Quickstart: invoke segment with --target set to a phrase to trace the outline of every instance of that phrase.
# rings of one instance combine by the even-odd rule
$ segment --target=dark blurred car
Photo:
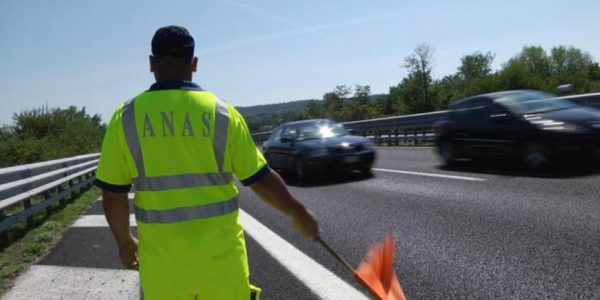
[[[271,168],[293,171],[299,179],[318,172],[331,174],[335,172],[347,170],[359,170],[368,174],[375,159],[375,151],[373,143],[366,138],[349,134],[342,125],[326,119],[316,119],[286,123],[276,128],[267,141],[263,142],[261,149]]]
[[[590,94],[585,94],[566,96],[560,98],[560,99],[567,100],[576,104],[580,105],[593,107],[599,109],[600,109],[600,93],[588,93]]]
[[[549,168],[557,159],[578,157],[592,159],[600,159],[600,110],[579,105],[557,98],[553,95],[537,91],[526,90],[522,91],[508,91],[479,95],[455,102],[449,106],[449,112],[445,121],[438,122],[434,126],[438,154],[446,164],[452,164],[459,158],[499,158],[504,157],[521,160],[529,169],[540,170]]]

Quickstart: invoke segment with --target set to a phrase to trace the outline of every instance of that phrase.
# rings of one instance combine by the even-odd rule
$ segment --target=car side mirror
[[[356,130],[352,129],[347,129],[346,131],[351,135],[356,135]]]

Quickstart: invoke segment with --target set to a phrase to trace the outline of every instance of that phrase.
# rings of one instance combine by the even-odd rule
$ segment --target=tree
[[[344,107],[346,111],[347,121],[368,119],[373,117],[373,110],[370,104],[370,86],[368,85],[360,86],[362,85],[355,85],[355,91],[352,99]]]
[[[466,80],[478,79],[483,78],[491,74],[492,69],[491,66],[495,56],[491,52],[481,53],[479,50],[469,55],[466,55],[461,58],[461,64],[458,68],[459,73],[462,78]]]
[[[444,109],[451,103],[456,100],[464,98],[469,94],[466,93],[465,80],[458,72],[453,75],[449,75],[445,76],[440,80],[436,81],[432,86],[432,92],[438,100],[438,106],[435,110]]]
[[[590,90],[593,81],[599,80],[594,71],[597,67],[597,63],[594,62],[591,55],[571,46],[570,47],[562,46],[551,48],[550,56],[552,77],[554,85],[565,84],[569,83],[573,85],[575,93],[582,93]]]
[[[397,98],[393,96],[391,92],[389,94],[379,97],[376,101],[374,105],[375,112],[374,113],[375,117],[385,117],[400,114],[403,110],[399,108],[396,104],[396,100]],[[395,88],[391,87],[390,91]]]
[[[525,46],[521,52],[504,64],[502,69],[499,74],[500,89],[537,89],[552,92],[556,89],[556,84],[549,79],[552,74],[551,61],[542,47],[538,46]]]
[[[409,113],[418,113],[432,110],[436,106],[431,96],[430,87],[432,83],[432,79],[431,74],[433,66],[433,48],[425,43],[423,43],[416,46],[413,54],[405,58],[405,64],[403,65],[409,72],[408,78],[403,79],[402,83],[403,99],[407,107]]]
[[[305,115],[306,119],[318,118],[322,118],[326,117],[325,111],[323,105],[318,101],[317,100],[313,100],[308,103],[306,108],[305,111]]]
[[[590,55],[574,47],[559,46],[551,49],[549,56],[541,46],[525,46],[521,52],[507,62],[499,73],[500,89],[521,89],[526,88],[544,90],[550,92],[556,92],[556,87],[561,84],[565,84],[569,83],[573,85],[575,93],[583,93],[596,90],[595,87],[600,85],[597,81],[600,80],[596,75],[597,64]]]
[[[323,98],[324,106],[327,117],[337,121],[346,121],[347,119],[344,108],[344,101],[350,93],[351,91],[350,87],[343,85],[337,85],[333,92],[326,93]]]
[[[515,58],[520,61],[524,65],[526,69],[529,73],[534,74],[541,76],[550,76],[552,73],[552,64],[545,50],[540,46],[531,46],[527,47],[524,47],[519,55]]]

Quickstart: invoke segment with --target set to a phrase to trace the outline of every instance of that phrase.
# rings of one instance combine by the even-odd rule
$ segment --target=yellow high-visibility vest
[[[145,299],[250,299],[249,273],[243,230],[238,219],[238,191],[233,181],[233,174],[244,184],[251,184],[270,171],[265,160],[255,145],[243,118],[235,108],[190,81],[157,82],[147,91],[122,105],[115,113],[107,129],[96,176],[98,187],[117,192],[127,192],[133,183],[135,191],[134,207],[139,240],[140,280]]]

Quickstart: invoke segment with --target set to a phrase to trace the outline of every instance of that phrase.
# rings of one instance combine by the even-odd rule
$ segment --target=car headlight
[[[585,127],[579,126],[579,125],[563,121],[557,121],[549,119],[543,119],[530,119],[529,122],[535,125],[539,128],[546,131],[565,132],[584,132],[589,131]]]
[[[327,148],[321,148],[313,150],[309,153],[309,155],[314,157],[319,156],[325,156],[329,154],[329,152]]]
[[[592,121],[588,122],[590,126],[591,125],[594,128],[596,129],[600,129],[600,120],[596,121]]]

